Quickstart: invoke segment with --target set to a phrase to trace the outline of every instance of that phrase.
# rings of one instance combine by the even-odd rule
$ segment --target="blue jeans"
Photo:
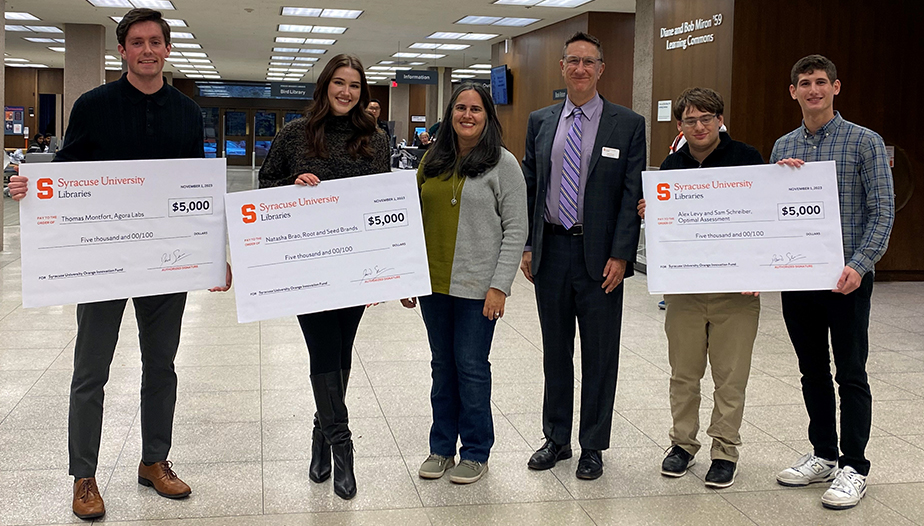
[[[496,322],[482,315],[484,300],[473,300],[435,293],[419,299],[431,349],[432,388],[430,397],[433,419],[430,434],[430,453],[447,457],[455,457],[457,439],[461,439],[460,459],[486,462],[494,442],[494,432],[491,408],[491,376],[488,358]]]

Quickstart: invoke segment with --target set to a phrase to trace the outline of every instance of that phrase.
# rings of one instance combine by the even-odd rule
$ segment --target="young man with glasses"
[[[886,251],[894,217],[894,196],[892,176],[884,143],[877,133],[845,120],[833,108],[833,100],[841,88],[834,63],[820,55],[810,55],[799,60],[791,70],[790,96],[800,104],[803,115],[802,125],[775,142],[770,161],[796,168],[805,162],[835,160],[836,166],[845,266],[833,291],[782,292],[783,316],[797,357],[802,378],[802,392],[809,418],[808,435],[814,449],[777,476],[778,483],[785,486],[804,486],[814,483],[833,482],[822,498],[823,505],[834,510],[855,507],[865,494],[870,462],[864,455],[871,431],[872,397],[867,377],[868,331],[875,264]],[[832,383],[828,341],[835,364],[841,415],[839,444],[837,429],[837,397]]]
[[[713,394],[714,406],[707,434],[712,437],[711,454],[712,463],[705,479],[705,486],[716,489],[728,487],[734,483],[739,456],[737,448],[741,443],[739,431],[743,416],[746,386],[748,381],[753,345],[757,333],[760,303],[756,293],[712,293],[708,294],[666,294],[665,332],[668,338],[669,362],[671,366],[670,399],[673,424],[669,433],[672,444],[662,462],[661,474],[670,477],[681,477],[687,472],[701,446],[697,438],[699,428],[700,382],[704,375],[708,357],[715,386]],[[689,88],[681,94],[673,107],[678,129],[686,139],[686,143],[662,162],[660,170],[759,165],[765,162],[754,147],[731,139],[727,133],[720,131],[724,124],[724,101],[718,93],[708,88]],[[638,207],[640,217],[644,217],[645,202],[641,200]]]
[[[569,94],[564,102],[533,112],[529,118],[523,170],[526,179],[530,222],[529,239],[520,266],[526,277],[534,283],[543,341],[544,392],[543,411],[544,445],[532,455],[527,466],[538,471],[553,467],[558,460],[570,458],[573,411],[575,317],[580,325],[582,352],[581,408],[579,438],[582,451],[575,475],[582,479],[596,479],[603,474],[602,450],[609,448],[617,378],[624,278],[632,276],[641,223],[634,210],[641,195],[641,173],[645,165],[646,150],[644,118],[628,109],[608,102],[597,93],[596,86],[605,68],[601,44],[594,36],[578,32],[566,42],[559,66]]]

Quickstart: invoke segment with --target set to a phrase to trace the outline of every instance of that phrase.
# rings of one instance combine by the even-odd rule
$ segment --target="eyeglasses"
[[[571,55],[567,55],[562,59],[569,68],[576,68],[579,64],[583,64],[585,68],[593,68],[598,62],[603,63],[602,59],[591,57],[580,57]]]
[[[683,127],[692,128],[696,126],[697,122],[701,123],[704,126],[708,126],[713,123],[717,116],[716,114],[708,114],[700,116],[699,118],[688,118],[681,121]]]

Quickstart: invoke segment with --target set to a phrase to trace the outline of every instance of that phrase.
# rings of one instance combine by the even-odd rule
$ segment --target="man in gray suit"
[[[582,479],[595,479],[603,474],[602,450],[609,448],[617,377],[624,278],[631,277],[638,244],[640,224],[635,205],[641,197],[641,172],[645,166],[646,151],[644,118],[624,107],[605,101],[595,89],[605,67],[601,44],[597,38],[579,31],[566,41],[560,66],[569,93],[565,102],[532,112],[529,120],[523,169],[527,184],[530,226],[529,237],[520,268],[535,286],[543,343],[545,380],[543,410],[544,445],[531,456],[528,465],[531,469],[548,469],[572,455],[570,443],[573,414],[573,365],[575,317],[579,324],[582,349],[582,383],[579,440],[582,452],[575,475]]]

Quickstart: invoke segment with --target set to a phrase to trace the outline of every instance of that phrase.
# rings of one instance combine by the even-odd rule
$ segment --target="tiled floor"
[[[619,384],[611,448],[605,453],[606,473],[596,482],[575,479],[576,458],[543,473],[527,470],[526,459],[541,442],[541,358],[537,314],[530,284],[519,276],[492,348],[494,417],[497,437],[487,477],[472,486],[454,486],[447,480],[423,481],[415,473],[427,453],[429,353],[420,313],[391,302],[368,309],[359,331],[348,398],[356,447],[359,495],[349,503],[334,496],[330,483],[312,484],[307,477],[313,400],[308,378],[308,356],[295,318],[238,325],[232,294],[190,293],[177,365],[180,380],[172,456],[178,474],[195,489],[189,500],[170,501],[137,484],[134,473],[139,459],[138,394],[140,371],[136,326],[130,307],[127,311],[107,393],[99,479],[108,510],[106,523],[211,526],[225,525],[458,524],[787,524],[924,525],[924,283],[877,283],[873,299],[869,369],[874,398],[873,433],[868,452],[873,464],[868,495],[857,509],[838,513],[822,509],[819,499],[825,488],[787,489],[775,484],[774,475],[808,449],[796,361],[781,320],[779,294],[765,294],[748,395],[739,478],[733,487],[717,492],[704,488],[705,454],[689,476],[674,480],[660,476],[658,470],[669,427],[668,369],[662,316],[641,275],[627,281]],[[75,333],[75,306],[25,310],[21,308],[18,209],[5,198],[5,239],[0,261],[0,525],[80,523],[71,513],[66,440],[67,398]],[[251,172],[230,170],[231,190],[250,188]],[[711,381],[706,374],[702,418],[709,419]]]

